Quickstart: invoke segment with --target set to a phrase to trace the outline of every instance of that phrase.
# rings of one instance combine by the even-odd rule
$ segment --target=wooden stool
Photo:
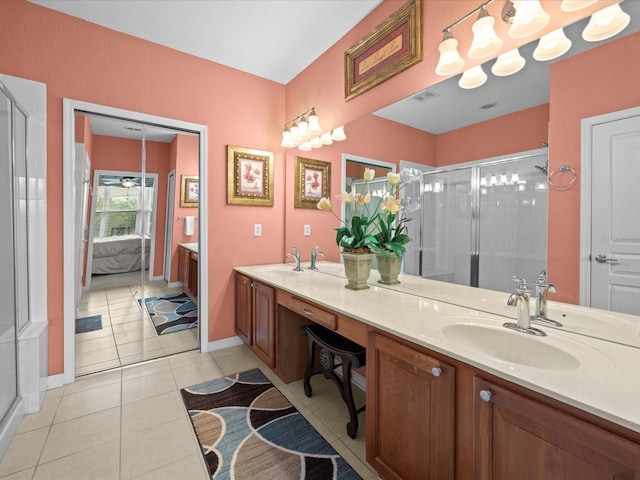
[[[334,380],[348,409],[351,421],[346,426],[348,435],[355,439],[358,428],[358,414],[365,410],[365,405],[356,410],[351,387],[351,369],[366,365],[366,349],[358,344],[318,324],[302,326],[302,333],[308,336],[309,346],[309,359],[304,376],[304,388],[306,397],[311,397],[312,393],[310,378],[317,374],[322,373],[326,379]],[[315,365],[316,344],[320,346],[319,361],[321,365]],[[334,371],[338,367],[342,368],[342,380]],[[340,364],[335,364],[334,356],[340,357],[342,361]]]

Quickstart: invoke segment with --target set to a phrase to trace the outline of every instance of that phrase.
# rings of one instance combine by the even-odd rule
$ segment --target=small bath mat
[[[84,333],[102,329],[102,314],[98,314],[92,316],[84,317],[76,319],[75,328],[75,333]]]
[[[158,335],[170,333],[197,327],[198,323],[198,307],[190,298],[186,293],[178,293],[176,294],[170,294],[159,297],[149,297],[145,298],[145,302],[155,328]]]

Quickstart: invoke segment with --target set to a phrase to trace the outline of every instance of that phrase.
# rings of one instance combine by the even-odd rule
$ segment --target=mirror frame
[[[63,98],[63,258],[72,259],[76,253],[74,248],[75,220],[74,215],[76,192],[74,180],[76,171],[75,146],[75,118],[76,110],[86,113],[93,113],[128,119],[197,133],[199,137],[199,175],[201,179],[199,196],[199,266],[198,270],[199,328],[200,352],[207,352],[209,347],[208,266],[207,178],[207,149],[208,127],[204,125],[96,104],[71,99]],[[64,354],[63,383],[72,383],[75,379],[75,279],[74,262],[65,262],[63,274],[63,310]]]

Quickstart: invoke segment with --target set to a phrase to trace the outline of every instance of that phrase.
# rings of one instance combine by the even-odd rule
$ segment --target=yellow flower
[[[401,178],[400,174],[389,172],[387,175],[389,183],[392,186],[396,186],[400,184],[401,180]]]
[[[323,197],[318,201],[317,206],[317,208],[321,210],[327,211],[331,211],[332,209],[331,203],[329,199]]]
[[[381,206],[381,210],[384,212],[394,213],[398,213],[403,207],[400,202],[398,198],[389,196]]]
[[[367,193],[364,197],[361,193],[357,193],[356,196],[356,202],[360,205],[370,204],[371,197],[370,193]]]
[[[369,182],[375,178],[375,170],[367,167],[364,168],[364,173],[363,178],[365,182]]]
[[[336,195],[336,198],[340,200],[342,203],[347,204],[351,203],[353,199],[353,194],[351,193],[343,192],[340,194]]]

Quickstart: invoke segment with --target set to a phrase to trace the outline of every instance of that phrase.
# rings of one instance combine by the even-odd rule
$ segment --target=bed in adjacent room
[[[93,245],[92,274],[106,274],[123,273],[141,270],[142,254],[141,235],[137,234],[113,236],[94,239]],[[145,269],[149,267],[150,251],[150,237],[145,235]]]

